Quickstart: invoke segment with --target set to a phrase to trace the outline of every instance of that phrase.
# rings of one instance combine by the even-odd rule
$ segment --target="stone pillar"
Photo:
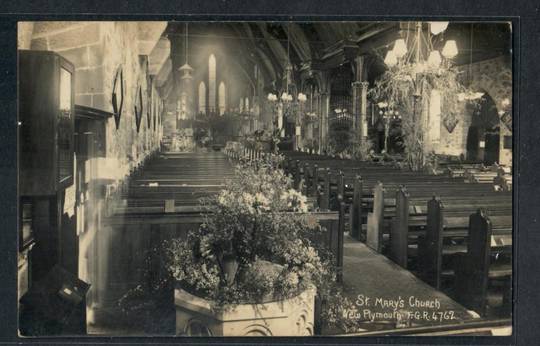
[[[361,81],[361,97],[360,120],[360,127],[361,133],[360,131],[361,140],[364,141],[367,139],[368,133],[367,109],[367,95],[369,84],[367,81],[363,81],[362,83]]]
[[[361,95],[361,83],[358,81],[354,81],[352,84],[352,106],[353,124],[353,128],[356,132],[359,128],[361,123],[359,120],[361,116],[360,112],[361,100],[360,101]]]
[[[329,93],[325,92],[321,92],[320,97],[321,112],[320,133],[320,139],[321,149],[326,149],[328,142],[328,133],[329,131],[328,124],[329,104],[330,100]]]
[[[366,65],[365,62],[366,57],[363,55],[355,58],[354,62],[355,66],[355,80],[352,85],[353,89],[353,127],[357,134],[360,146],[363,146],[367,138],[367,90],[369,85],[367,81]]]
[[[285,133],[284,132],[283,120],[284,122],[283,115],[283,105],[280,103],[279,102],[277,109],[278,124],[278,128],[280,131],[280,137],[284,137]]]

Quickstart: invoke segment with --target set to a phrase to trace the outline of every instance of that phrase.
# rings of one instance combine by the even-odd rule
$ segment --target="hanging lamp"
[[[191,80],[193,79],[192,72],[195,70],[189,65],[188,58],[189,54],[188,53],[188,24],[186,21],[185,26],[185,37],[184,41],[185,45],[185,64],[180,67],[179,70],[182,74],[181,79],[186,80]]]

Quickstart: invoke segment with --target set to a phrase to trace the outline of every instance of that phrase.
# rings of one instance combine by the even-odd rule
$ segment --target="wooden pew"
[[[476,311],[482,315],[487,315],[488,301],[492,292],[490,292],[496,282],[502,284],[502,292],[495,292],[503,295],[503,313],[509,315],[511,310],[511,282],[512,272],[511,249],[511,236],[497,239],[493,237],[496,233],[493,227],[492,216],[488,216],[484,210],[480,210],[470,216],[467,254],[460,257],[456,264],[456,295],[465,306]],[[506,252],[506,256],[493,256],[501,254]]]
[[[349,231],[356,239],[365,240],[365,235],[361,230],[367,216],[366,206],[369,211],[372,198],[372,188],[376,183],[375,177],[387,176],[386,181],[399,180],[403,183],[419,178],[420,173],[400,170],[395,168],[382,166],[368,162],[328,158],[321,158],[321,156],[312,155],[302,160],[289,160],[289,170],[295,177],[295,183],[304,182],[305,192],[309,195],[317,192],[318,188],[321,192],[319,198],[324,196],[325,201],[319,201],[319,205],[329,205],[331,209],[337,209],[337,196],[341,195],[345,201],[349,222]],[[436,177],[425,175],[420,179],[433,181],[456,180],[443,177]],[[367,178],[359,184],[358,179],[359,173]],[[358,191],[361,185],[363,197]],[[302,156],[296,155],[297,158]],[[355,185],[357,190],[355,193]]]
[[[420,175],[416,176],[390,175],[380,174],[378,182],[373,179],[362,179],[362,204],[358,203],[360,210],[353,211],[353,215],[358,214],[362,220],[367,219],[369,211],[379,207],[384,213],[372,214],[371,217],[378,217],[382,219],[373,221],[369,230],[373,232],[389,233],[390,220],[395,214],[396,203],[395,192],[405,184],[412,190],[424,193],[429,197],[436,193],[443,191],[447,194],[483,194],[487,192],[492,193],[492,189],[484,185],[472,185],[440,176],[428,176]],[[379,194],[379,198],[375,198],[373,192],[378,183],[383,184],[383,193]],[[367,238],[363,228],[359,228],[356,232],[359,236],[360,241]],[[373,186],[371,192],[365,190],[365,187]],[[381,229],[377,228],[380,226],[384,227]]]
[[[466,252],[468,241],[470,215],[477,209],[475,204],[466,204],[465,200],[456,204],[445,206],[439,198],[433,198],[427,202],[427,218],[425,234],[419,242],[419,256],[421,265],[419,269],[420,275],[426,282],[438,289],[443,289],[443,276],[454,278],[454,260],[461,254]],[[512,237],[512,207],[510,202],[506,207],[500,205],[498,210],[492,207],[493,213],[491,219],[494,230],[492,235],[495,242]]]
[[[503,191],[511,191],[512,189],[512,172],[510,167],[505,167],[499,166],[497,169],[497,173],[496,177],[493,178],[493,184],[495,185],[496,189],[499,189]]]
[[[111,234],[116,234],[118,242],[114,242],[111,247],[121,249],[127,246],[131,249],[130,253],[141,253],[152,246],[160,244],[166,240],[174,238],[186,238],[188,231],[199,227],[205,220],[205,210],[195,206],[189,206],[182,208],[177,207],[171,212],[166,212],[162,208],[140,207],[135,211],[131,208],[118,206],[104,221],[112,229]],[[314,218],[323,228],[324,232],[315,241],[321,241],[333,255],[336,260],[338,282],[342,282],[343,254],[343,226],[340,222],[339,212],[321,212],[308,213],[306,217]],[[125,266],[117,279],[125,288],[138,284],[141,279],[140,272],[144,265],[142,259],[130,259],[119,256],[115,267]]]
[[[481,183],[492,184],[494,179],[498,174],[499,166],[496,164],[488,167],[471,168],[465,169],[465,178],[467,182],[474,183]]]
[[[389,256],[399,265],[407,269],[409,256],[409,246],[420,235],[425,234],[425,229],[427,221],[427,215],[426,200],[432,198],[433,194],[430,189],[415,189],[409,190],[404,187],[402,187],[396,191],[396,198],[395,217],[392,223],[390,238],[390,252]],[[475,210],[480,207],[488,208],[491,212],[501,214],[507,214],[511,208],[511,194],[491,191],[488,186],[485,191],[472,189],[470,190],[455,190],[451,188],[438,188],[437,195],[444,199],[447,207],[456,206],[458,210],[468,208]],[[481,184],[472,186],[487,187]]]
[[[468,169],[469,170],[482,170],[485,168],[483,164],[484,163],[461,163],[457,164],[451,164],[446,167],[447,174],[451,177],[464,177]]]

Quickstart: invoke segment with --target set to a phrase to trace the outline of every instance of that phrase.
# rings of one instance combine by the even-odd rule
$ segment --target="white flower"
[[[255,202],[260,209],[264,210],[268,210],[270,202],[267,197],[262,194],[263,193],[258,192],[255,196]]]
[[[288,286],[297,286],[299,282],[299,278],[297,274],[295,272],[292,272],[288,273],[285,279],[287,283]]]

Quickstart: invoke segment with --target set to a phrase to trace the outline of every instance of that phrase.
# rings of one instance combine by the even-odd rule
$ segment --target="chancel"
[[[509,335],[512,331],[512,24],[493,21],[416,21],[280,22],[39,21],[18,23],[19,206],[18,298],[20,334],[31,337],[66,335],[113,336],[252,336]]]

